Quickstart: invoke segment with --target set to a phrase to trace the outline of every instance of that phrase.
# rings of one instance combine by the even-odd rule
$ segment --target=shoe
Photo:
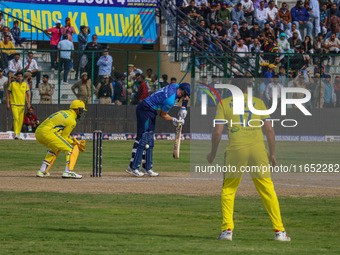
[[[71,172],[64,172],[63,171],[62,178],[66,178],[81,179],[82,177],[83,176],[78,174],[74,172],[69,171]]]
[[[144,173],[139,171],[140,170],[135,169],[137,170],[131,169],[130,166],[126,169],[126,172],[137,177],[143,177],[144,175]]]
[[[16,134],[14,138],[16,140],[22,140],[22,138]]]
[[[50,173],[48,172],[46,173],[39,170],[36,175],[36,177],[45,177],[50,176]]]
[[[233,233],[232,230],[228,229],[229,230],[222,231],[222,232],[218,238],[218,240],[225,240],[232,241],[232,237]]]
[[[147,171],[146,169],[142,168],[141,170],[145,175],[149,175],[151,177],[158,177],[159,175],[159,173],[152,171],[154,170],[149,170]]]
[[[285,231],[277,231],[279,230],[275,231],[275,241],[285,241],[290,242],[291,240],[291,239],[287,234]]]

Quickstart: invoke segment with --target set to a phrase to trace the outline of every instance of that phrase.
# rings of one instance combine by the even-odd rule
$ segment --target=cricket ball
[[[147,143],[145,146],[145,149],[149,149],[149,145]]]

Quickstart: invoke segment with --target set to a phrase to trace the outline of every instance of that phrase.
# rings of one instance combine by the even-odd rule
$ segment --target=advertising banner
[[[36,3],[43,4],[70,5],[91,6],[112,7],[127,7],[148,8],[158,8],[158,5],[159,1],[157,0],[8,0],[6,1],[12,2],[31,3],[35,4]]]
[[[97,34],[98,38],[98,42],[103,43],[145,44],[155,44],[157,39],[155,15],[154,9],[136,8],[116,8],[112,7],[104,8],[93,6],[60,5],[34,4],[13,2],[5,2],[6,6],[1,4],[1,10],[5,12],[21,19],[43,30],[50,28],[56,25],[56,21],[60,20],[64,26],[66,17],[71,18],[71,24],[75,29],[76,33],[73,37],[73,41],[77,41],[77,35],[80,31],[80,26],[83,25],[90,27],[91,34]],[[44,40],[50,39],[40,31],[26,24],[21,24],[22,37],[31,38],[31,31],[33,39]],[[5,15],[6,26],[13,27],[13,19]]]

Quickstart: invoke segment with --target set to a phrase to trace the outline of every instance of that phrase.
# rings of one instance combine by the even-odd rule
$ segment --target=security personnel
[[[72,91],[78,99],[82,101],[86,104],[90,104],[91,100],[92,93],[91,86],[91,81],[92,80],[88,79],[88,74],[85,72],[81,74],[81,80],[75,83],[71,88]],[[78,92],[77,94],[76,90],[77,88]]]
[[[62,150],[66,155],[66,165],[65,170],[62,175],[63,178],[71,178],[78,179],[82,178],[82,175],[77,174],[73,171],[79,152],[80,148],[83,152],[85,149],[85,145],[83,150],[77,145],[79,145],[77,141],[71,139],[70,134],[76,125],[76,120],[81,118],[86,110],[84,102],[79,100],[74,100],[71,104],[69,110],[63,110],[55,113],[48,117],[44,122],[40,124],[35,133],[37,141],[49,148],[40,170],[36,174],[37,177],[44,177],[49,176],[49,170],[55,159]]]
[[[43,75],[43,83],[39,84],[39,93],[41,97],[40,100],[40,104],[52,104],[52,96],[54,92],[54,87],[52,84],[48,83],[49,79],[49,76],[47,75]]]
[[[13,81],[9,86],[7,93],[7,110],[10,110],[11,107],[12,109],[14,124],[14,131],[15,135],[14,139],[20,139],[20,134],[22,127],[24,118],[25,106],[26,103],[25,100],[27,101],[27,108],[30,108],[30,90],[28,86],[24,81],[23,83],[23,74],[22,72],[18,72],[17,74],[16,72],[16,81]]]

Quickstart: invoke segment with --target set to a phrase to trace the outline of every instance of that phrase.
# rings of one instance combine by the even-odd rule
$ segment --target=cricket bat
[[[182,131],[182,124],[179,124],[176,129],[176,133],[174,145],[173,152],[173,157],[174,159],[178,159],[179,158],[180,150],[181,135]]]

